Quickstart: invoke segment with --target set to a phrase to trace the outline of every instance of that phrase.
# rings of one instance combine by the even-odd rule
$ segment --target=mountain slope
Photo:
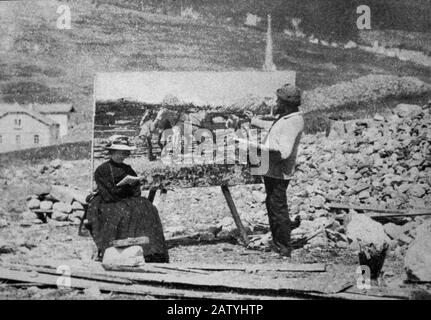
[[[0,2],[0,18],[2,22],[0,40],[3,45],[0,51],[0,87],[2,100],[24,103],[34,101],[39,102],[68,101],[73,103],[78,111],[73,120],[76,127],[72,132],[72,140],[88,139],[93,105],[92,90],[94,76],[97,72],[163,70],[231,70],[260,69],[264,60],[265,34],[258,30],[234,26],[229,24],[216,24],[201,20],[189,20],[178,17],[153,14],[107,5],[96,7],[87,1],[64,2],[50,0],[46,1],[30,1]],[[413,64],[354,50],[323,47],[300,40],[291,40],[277,32],[274,36],[274,60],[279,70],[297,70],[297,84],[306,89],[325,86],[372,73],[416,76],[430,83],[431,70]],[[67,4],[71,7],[72,30],[56,29],[57,9],[60,4]]]

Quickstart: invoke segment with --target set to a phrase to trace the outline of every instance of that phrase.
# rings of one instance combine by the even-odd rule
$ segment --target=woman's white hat
[[[128,137],[123,135],[114,135],[109,138],[107,145],[106,144],[105,149],[109,150],[130,151],[136,150],[136,147],[130,142]]]

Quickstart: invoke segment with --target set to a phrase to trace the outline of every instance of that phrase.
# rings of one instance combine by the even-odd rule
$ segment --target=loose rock
[[[69,204],[61,202],[56,202],[58,203],[54,203],[52,209],[53,207],[53,210],[65,213],[67,213],[67,214],[72,212],[72,206]]]
[[[417,230],[417,235],[414,241],[409,246],[405,256],[404,264],[407,275],[409,281],[417,282],[418,281],[427,282],[431,282],[431,221],[420,226]]]
[[[141,246],[132,246],[123,249],[121,248],[110,247],[106,249],[104,255],[102,263],[104,265],[130,266],[136,266],[145,262],[143,254],[143,250]]]

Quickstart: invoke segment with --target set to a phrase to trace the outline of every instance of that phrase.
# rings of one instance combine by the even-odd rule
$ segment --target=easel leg
[[[153,188],[152,188],[149,190],[148,199],[152,204],[154,201],[155,196],[157,191],[157,188],[155,187]]]
[[[155,203],[153,203],[157,208],[160,214],[163,210],[163,209],[167,193],[167,189],[163,189],[165,188],[161,189],[160,190],[159,196],[156,200]]]
[[[221,185],[221,189],[225,198],[233,218],[235,223],[237,227],[240,232],[240,235],[245,245],[249,245],[249,239],[245,229],[241,221],[232,197],[229,189],[227,185]]]

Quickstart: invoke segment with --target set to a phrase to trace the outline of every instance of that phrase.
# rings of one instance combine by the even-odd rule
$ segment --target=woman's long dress
[[[120,164],[110,160],[101,165],[97,168],[94,175],[98,190],[98,194],[90,203],[88,209],[88,218],[91,225],[91,234],[101,255],[110,245],[113,240],[145,236],[149,237],[149,245],[143,245],[144,256],[146,261],[161,262],[168,262],[169,259],[168,252],[159,215],[156,207],[147,199],[141,196],[140,184],[118,187],[115,185],[128,175],[137,176],[136,172],[127,164]]]

